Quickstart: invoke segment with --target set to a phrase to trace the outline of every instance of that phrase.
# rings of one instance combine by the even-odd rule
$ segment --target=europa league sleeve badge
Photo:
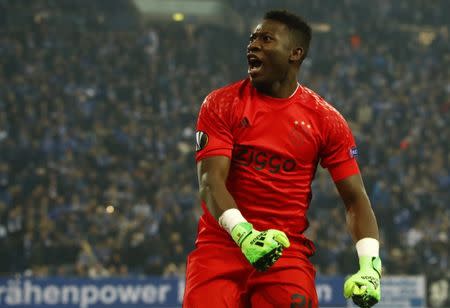
[[[197,131],[196,134],[196,150],[197,152],[203,149],[207,146],[208,142],[208,136],[205,132],[199,131]]]

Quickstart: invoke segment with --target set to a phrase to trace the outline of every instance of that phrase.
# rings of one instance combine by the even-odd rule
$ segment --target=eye
[[[264,35],[263,38],[264,41],[267,42],[271,41],[272,39],[272,37],[268,35]]]

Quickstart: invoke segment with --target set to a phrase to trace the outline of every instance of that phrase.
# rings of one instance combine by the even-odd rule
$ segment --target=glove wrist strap
[[[370,257],[378,257],[379,255],[379,241],[373,238],[366,237],[359,240],[356,244],[356,249],[359,257],[367,256]]]
[[[232,208],[223,212],[221,216],[219,217],[218,221],[219,225],[223,228],[230,234],[235,226],[243,222],[247,222],[247,221],[242,215],[240,211],[236,208]]]

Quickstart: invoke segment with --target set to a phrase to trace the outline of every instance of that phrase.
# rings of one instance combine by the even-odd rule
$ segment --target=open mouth
[[[260,72],[261,69],[264,63],[255,56],[249,56],[248,59],[248,73],[251,75],[253,75],[259,72]]]

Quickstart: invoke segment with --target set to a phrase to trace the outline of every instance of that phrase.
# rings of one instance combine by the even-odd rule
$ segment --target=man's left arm
[[[379,240],[379,233],[376,219],[367,194],[360,174],[355,174],[337,182],[335,184],[344,203],[345,204],[347,225],[354,241],[356,242],[367,237]]]
[[[352,297],[353,301],[360,307],[370,307],[377,303],[380,299],[381,262],[379,256],[379,237],[376,219],[371,207],[369,199],[365,190],[356,159],[358,152],[354,138],[349,125],[338,111],[331,107],[323,111],[322,117],[323,123],[321,134],[322,145],[320,153],[320,165],[328,170],[345,204],[347,225],[356,245],[356,249],[358,253],[360,268],[358,272],[347,279],[344,285],[344,296],[348,298]]]
[[[381,261],[379,257],[379,235],[377,222],[368,197],[360,174],[358,173],[345,178],[336,182],[334,182],[345,205],[347,226],[355,243],[359,259],[360,269],[358,272],[347,279],[344,285],[344,296],[348,298],[352,297],[353,301],[360,307],[370,307],[376,304],[380,300],[381,296],[380,280],[381,276]]]

